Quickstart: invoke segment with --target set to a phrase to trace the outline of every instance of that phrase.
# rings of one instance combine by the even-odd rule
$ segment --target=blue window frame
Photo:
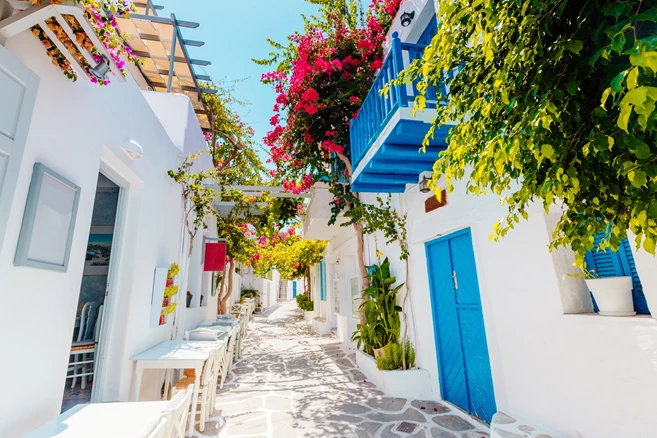
[[[632,277],[633,285],[633,299],[635,311],[639,314],[650,314],[646,299],[644,295],[641,283],[636,267],[629,242],[627,238],[622,241],[619,249],[616,253],[610,250],[599,250],[600,242],[604,239],[605,233],[604,231],[596,236],[594,242],[594,249],[586,254],[585,258],[588,270],[593,271],[602,278],[624,276],[628,276]],[[598,311],[597,305],[593,299],[595,311]]]
[[[320,299],[321,301],[325,301],[327,300],[326,293],[326,269],[325,262],[323,259],[320,263],[320,274],[319,278],[320,286]]]

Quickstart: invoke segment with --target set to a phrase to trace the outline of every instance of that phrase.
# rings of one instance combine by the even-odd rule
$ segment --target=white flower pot
[[[599,314],[603,316],[632,316],[636,314],[633,303],[632,292],[633,287],[632,278],[628,276],[616,277],[592,279],[586,279],[586,284],[593,295],[599,310]]]

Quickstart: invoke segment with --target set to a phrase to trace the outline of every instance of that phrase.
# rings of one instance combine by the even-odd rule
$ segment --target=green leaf
[[[631,90],[637,87],[638,83],[638,79],[639,71],[638,67],[633,67],[635,68],[631,69],[627,76],[627,88]]]
[[[618,127],[625,131],[627,133],[629,133],[627,128],[628,126],[629,120],[632,110],[631,106],[627,104],[625,105],[621,105],[621,110],[618,119],[617,123]]]
[[[583,42],[579,40],[571,40],[565,44],[565,48],[570,51],[578,55],[580,55],[579,54],[583,47]]]
[[[543,144],[541,147],[541,154],[545,157],[551,160],[554,155],[554,149],[552,145],[548,144]]]
[[[655,252],[656,248],[655,242],[652,238],[648,237],[646,237],[643,243],[643,248],[649,253],[655,256]]]
[[[614,78],[611,83],[611,87],[612,91],[617,92],[617,93],[622,91],[622,82],[625,77],[627,73],[626,71],[622,71],[621,73],[617,74]]]
[[[628,178],[633,186],[636,188],[640,188],[644,185],[646,184],[647,180],[646,173],[643,171],[639,169],[639,170],[629,172],[628,174]]]
[[[638,146],[634,153],[635,156],[640,159],[646,159],[651,157],[651,150],[649,146],[645,143],[641,142]]]

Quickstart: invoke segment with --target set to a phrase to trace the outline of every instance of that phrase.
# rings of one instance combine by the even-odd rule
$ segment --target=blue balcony
[[[421,172],[431,171],[439,151],[445,149],[448,132],[452,125],[440,126],[436,131],[425,152],[419,149],[435,115],[435,107],[440,104],[437,95],[447,96],[444,84],[440,94],[435,87],[430,87],[426,92],[427,108],[413,116],[412,112],[414,100],[418,93],[416,84],[391,86],[388,95],[379,93],[383,88],[414,60],[422,57],[426,45],[405,43],[399,40],[397,33],[394,33],[391,48],[356,118],[351,121],[350,132],[352,167],[353,165],[352,191],[359,192],[404,193],[407,184],[417,183]]]

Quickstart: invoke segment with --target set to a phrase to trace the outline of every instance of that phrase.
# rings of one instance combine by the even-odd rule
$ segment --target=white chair
[[[220,389],[223,389],[224,383],[228,372],[232,369],[233,359],[235,349],[235,345],[237,341],[239,330],[239,326],[235,326],[232,330],[221,364],[220,368],[221,374]]]
[[[168,419],[166,414],[162,414],[160,418],[158,423],[155,428],[147,437],[148,438],[163,438],[165,437],[165,433],[167,429],[168,423]]]
[[[183,391],[178,392],[171,400],[169,405],[170,407],[164,413],[169,419],[166,436],[169,438],[184,438],[187,430],[187,424],[193,391],[193,384],[190,385]]]
[[[71,346],[71,355],[74,359],[69,362],[68,374],[66,378],[72,378],[71,388],[75,388],[78,377],[81,377],[81,389],[86,389],[86,382],[92,378],[96,370],[96,351],[100,335],[103,311],[103,304],[98,309],[98,311],[93,330],[89,330],[90,324],[94,324],[90,317],[93,303],[88,303],[83,306],[80,318],[80,324],[77,339]],[[88,354],[94,354],[94,359],[87,359]],[[87,371],[90,364],[91,370]]]
[[[203,433],[205,423],[214,409],[213,402],[214,398],[213,394],[216,394],[216,385],[219,366],[220,355],[222,348],[214,350],[204,365],[200,381],[199,396],[197,400],[193,400],[190,402],[200,404],[200,421],[199,430]],[[186,388],[193,384],[196,378],[194,370],[190,369],[186,369],[185,374],[173,387],[173,394]]]

